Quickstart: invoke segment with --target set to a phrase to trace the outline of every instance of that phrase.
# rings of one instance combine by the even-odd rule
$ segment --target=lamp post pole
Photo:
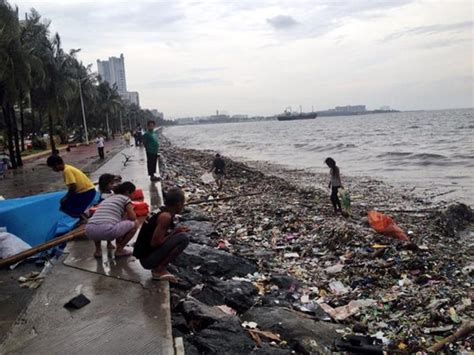
[[[83,97],[82,92],[82,88],[80,79],[78,80],[79,84],[79,89],[81,104],[83,119],[83,123],[84,127],[86,144],[89,145],[89,141],[87,125],[85,111]]]

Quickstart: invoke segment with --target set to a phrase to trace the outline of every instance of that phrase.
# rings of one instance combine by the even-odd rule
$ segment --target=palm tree
[[[111,134],[110,127],[109,115],[119,111],[122,105],[121,99],[119,94],[118,94],[116,86],[111,88],[107,82],[101,81],[97,87],[98,95],[98,104],[101,112],[105,115],[106,123],[107,136]]]
[[[0,18],[3,25],[0,29],[0,69],[0,99],[4,118],[7,129],[7,134],[8,148],[11,161],[13,167],[22,166],[22,162],[15,111],[14,107],[19,98],[19,93],[29,86],[30,71],[27,59],[27,55],[21,45],[20,40],[20,26],[18,18],[18,8],[13,9],[5,0],[0,0]]]

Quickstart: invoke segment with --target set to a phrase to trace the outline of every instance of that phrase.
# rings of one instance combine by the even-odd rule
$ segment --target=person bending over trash
[[[221,190],[223,186],[223,182],[225,174],[225,162],[221,156],[220,154],[216,154],[215,158],[213,161],[211,169],[209,172],[212,172],[215,180],[218,186],[218,189]]]
[[[96,195],[96,191],[94,185],[88,177],[80,170],[68,164],[65,164],[62,158],[58,155],[51,155],[47,160],[47,165],[55,171],[63,173],[64,181],[68,188],[68,192],[60,201],[60,210],[65,213],[74,218],[81,218],[81,220],[86,221],[88,217],[83,213],[92,203]]]
[[[162,280],[177,283],[178,279],[167,271],[168,264],[181,254],[187,246],[189,242],[189,228],[184,226],[175,227],[173,218],[183,210],[185,202],[185,196],[182,190],[178,188],[172,188],[164,195],[165,206],[160,208],[157,213],[152,214],[143,225],[139,233],[134,249],[133,255],[140,260],[141,265],[146,269],[151,270],[153,279],[158,280]]]
[[[338,188],[342,188],[342,184],[340,176],[340,171],[336,164],[335,160],[329,157],[324,161],[330,169],[330,178],[329,187],[331,190],[331,201],[333,205],[336,215],[338,212],[342,213],[341,203],[338,196]]]
[[[109,241],[116,240],[116,248],[115,257],[129,256],[133,253],[125,248],[127,243],[131,240],[138,228],[138,221],[131,202],[130,196],[136,189],[134,184],[130,182],[125,182],[114,188],[114,194],[103,201],[98,207],[94,214],[89,220],[86,226],[85,231],[86,237],[94,241],[96,249],[94,255],[98,258],[102,257],[101,242],[103,240]]]

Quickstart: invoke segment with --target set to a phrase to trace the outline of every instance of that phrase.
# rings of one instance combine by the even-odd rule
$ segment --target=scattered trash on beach
[[[212,221],[214,231],[197,232],[192,241],[216,251],[255,265],[256,269],[246,274],[235,275],[228,271],[226,259],[216,259],[217,268],[201,265],[186,266],[185,260],[177,266],[177,275],[195,284],[200,283],[205,285],[196,297],[212,306],[226,305],[238,311],[233,321],[213,323],[212,330],[215,334],[226,326],[233,330],[233,324],[262,308],[261,317],[273,315],[275,324],[282,308],[294,311],[294,321],[284,326],[300,328],[309,321],[308,326],[336,326],[327,332],[333,337],[341,331],[346,335],[370,336],[378,340],[365,343],[359,338],[361,346],[374,346],[374,351],[402,351],[406,353],[421,352],[457,331],[468,320],[474,316],[472,305],[474,294],[471,290],[473,267],[469,256],[472,251],[472,243],[454,234],[473,222],[471,209],[461,204],[450,206],[446,203],[428,201],[413,195],[409,188],[393,188],[379,181],[362,177],[344,177],[351,192],[350,216],[335,216],[326,190],[327,176],[310,172],[289,170],[259,162],[257,168],[228,159],[223,191],[216,192],[200,179],[212,154],[174,147],[165,143],[164,154],[170,180],[162,183],[172,185],[176,180],[193,201],[209,201],[204,204],[189,205],[182,219]],[[296,340],[293,330],[279,326],[286,331],[278,333],[282,342],[250,334],[252,344],[287,350],[297,345],[309,352],[315,351],[307,342]],[[209,349],[214,341],[200,333],[184,334],[185,344],[200,349]],[[471,351],[470,339],[462,337],[450,346],[450,351]],[[368,211],[376,211],[382,215],[382,229],[372,229]],[[257,318],[250,317],[245,321],[258,323],[254,329],[274,332]],[[172,289],[176,296],[176,317],[180,311],[179,300],[187,296],[185,291]],[[246,346],[250,346],[236,329],[233,336]],[[223,285],[230,280],[234,282],[233,289],[242,290],[235,293]],[[312,345],[323,346],[324,341],[318,337]],[[229,346],[230,351],[237,351],[235,340]],[[194,250],[190,256],[197,259]],[[260,194],[249,196],[248,192]]]

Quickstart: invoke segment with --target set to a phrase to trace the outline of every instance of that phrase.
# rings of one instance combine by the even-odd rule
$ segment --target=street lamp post
[[[80,79],[78,80],[79,84],[79,89],[81,104],[83,118],[83,122],[85,133],[86,144],[88,145],[89,143],[88,131],[87,126],[85,111],[83,97],[82,92],[82,88]]]

